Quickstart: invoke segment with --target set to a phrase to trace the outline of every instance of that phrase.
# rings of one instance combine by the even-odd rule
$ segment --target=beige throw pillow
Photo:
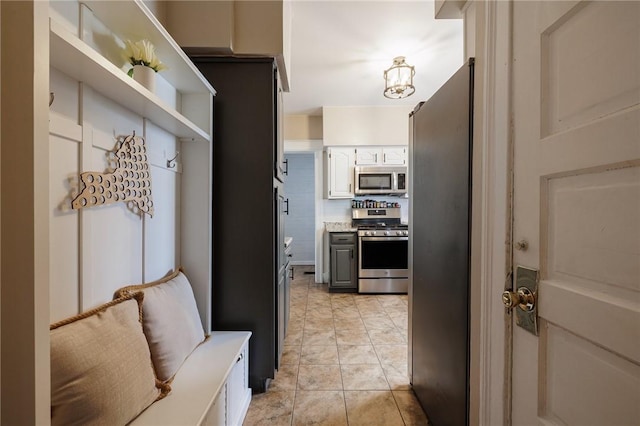
[[[151,283],[126,287],[117,291],[116,296],[127,294],[131,292],[143,291],[145,295],[143,303],[143,324],[157,376],[160,381],[167,382],[171,380],[185,360],[206,337],[203,329],[191,285],[182,270],[177,270],[163,279]]]
[[[80,315],[54,324],[50,325],[51,365],[51,425],[85,425],[90,424],[125,425],[155,401],[165,396],[171,389],[166,385],[162,385],[157,381],[153,370],[149,349],[142,329],[140,305],[143,295],[139,293],[120,298]]]

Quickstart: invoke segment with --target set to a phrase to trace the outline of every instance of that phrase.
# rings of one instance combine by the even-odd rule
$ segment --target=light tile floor
[[[313,274],[304,274],[305,271],[312,271],[314,267],[296,267],[291,287],[291,315],[280,368],[266,393],[254,395],[244,422],[244,426],[257,425],[424,425],[429,423],[411,389],[407,375],[407,327],[408,307],[406,295],[370,295],[329,293],[326,284],[315,284]]]

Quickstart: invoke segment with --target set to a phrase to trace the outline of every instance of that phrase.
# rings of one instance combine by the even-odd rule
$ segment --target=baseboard
[[[316,262],[312,261],[291,261],[291,265],[294,266],[314,266]]]

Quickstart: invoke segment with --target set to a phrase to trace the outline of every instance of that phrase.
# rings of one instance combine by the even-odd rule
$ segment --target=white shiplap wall
[[[53,69],[50,74],[50,86],[55,95],[50,117],[50,218],[51,322],[73,315],[110,300],[118,287],[158,279],[176,266],[179,258],[177,216],[180,174],[165,168],[161,162],[154,162],[153,158],[164,158],[164,151],[171,152],[180,151],[175,137],[128,110],[122,105],[105,98],[86,86]],[[113,149],[118,136],[130,134],[134,131],[144,138],[151,163],[152,191],[155,212],[153,218],[141,218],[128,210],[125,204],[120,203],[75,211],[69,207],[78,184],[78,173],[84,171],[105,171],[107,167],[107,151]]]

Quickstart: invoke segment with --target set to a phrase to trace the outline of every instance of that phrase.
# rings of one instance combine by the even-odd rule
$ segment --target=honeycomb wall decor
[[[143,137],[138,136],[134,134],[119,138],[113,151],[109,152],[109,169],[107,173],[93,172],[84,172],[80,174],[80,181],[82,185],[82,191],[73,199],[72,204],[73,209],[78,209],[121,202],[125,202],[130,211],[141,216],[145,213],[153,217],[153,207],[150,170]]]

